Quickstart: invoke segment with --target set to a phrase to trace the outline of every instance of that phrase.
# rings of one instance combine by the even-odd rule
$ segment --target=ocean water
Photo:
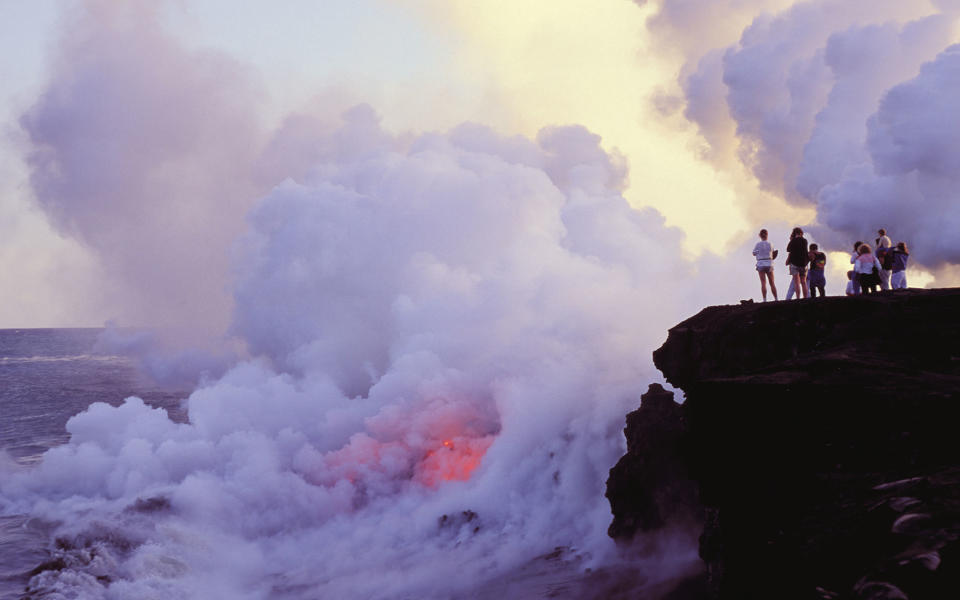
[[[104,402],[117,406],[127,397],[137,395],[149,405],[164,408],[172,419],[183,422],[186,418],[182,400],[188,394],[184,391],[163,389],[139,374],[135,364],[128,358],[97,351],[97,343],[101,329],[0,329],[0,460],[12,461],[28,469],[40,461],[44,452],[69,440],[65,425],[71,417],[85,410],[93,402]],[[0,599],[21,598],[29,578],[30,572],[49,558],[48,549],[52,542],[48,525],[32,521],[21,515],[0,516]]]

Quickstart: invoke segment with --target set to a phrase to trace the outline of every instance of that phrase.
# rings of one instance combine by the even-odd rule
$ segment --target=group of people
[[[850,295],[876,293],[878,285],[881,290],[894,289],[903,289],[907,287],[905,270],[909,257],[909,250],[904,242],[900,242],[894,247],[884,229],[879,229],[875,252],[868,244],[859,241],[855,242],[850,260],[854,267],[847,275],[849,280],[846,293]]]
[[[883,290],[906,288],[905,268],[910,254],[905,243],[901,241],[894,247],[885,230],[879,229],[875,252],[868,244],[859,241],[855,242],[850,261],[854,268],[848,272],[847,295],[875,293],[878,287]],[[825,296],[825,279],[826,253],[820,252],[817,244],[808,244],[801,227],[794,227],[786,249],[787,255],[786,262],[791,278],[786,299],[790,300],[794,296],[806,298],[819,294]],[[759,231],[760,240],[753,249],[753,254],[756,259],[756,269],[760,279],[763,302],[767,301],[767,282],[775,300],[779,300],[774,276],[773,263],[779,252],[771,247],[766,228]]]

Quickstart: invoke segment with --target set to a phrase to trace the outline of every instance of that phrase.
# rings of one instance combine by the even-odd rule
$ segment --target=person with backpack
[[[809,297],[809,292],[807,287],[806,274],[807,265],[809,262],[809,253],[807,241],[803,236],[803,230],[799,227],[795,227],[792,232],[790,241],[787,247],[787,252],[788,256],[786,262],[798,294],[799,300],[801,290],[803,299]]]
[[[807,282],[811,297],[816,297],[818,290],[821,297],[825,297],[825,273],[826,255],[818,250],[818,244],[809,244],[809,257],[810,261]]]
[[[768,279],[775,302],[778,298],[777,289],[774,282],[773,261],[777,255],[777,251],[772,249],[771,244],[767,241],[768,233],[766,229],[760,229],[759,236],[761,241],[757,242],[753,250],[753,254],[756,259],[756,269],[760,278],[762,297],[763,301],[767,302],[767,289],[766,284]]]
[[[878,230],[878,238],[876,238],[876,256],[881,265],[880,275],[880,286],[881,290],[886,290],[890,289],[890,281],[893,263],[892,247],[892,243],[890,239],[886,234],[886,230],[882,228]]]
[[[909,256],[909,252],[904,242],[899,242],[892,252],[892,289],[906,289],[907,285],[905,273],[905,270]]]
[[[880,283],[880,276],[881,266],[879,261],[868,244],[861,244],[858,249],[859,255],[854,264],[854,270],[859,282],[862,294],[875,293]]]

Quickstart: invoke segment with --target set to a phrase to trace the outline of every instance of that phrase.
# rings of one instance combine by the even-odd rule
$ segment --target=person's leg
[[[825,284],[821,284],[817,286],[821,297],[825,297]]]
[[[778,300],[778,294],[777,289],[775,284],[773,268],[772,268],[767,272],[767,276],[769,280],[770,288],[775,301]]]
[[[890,289],[890,278],[891,272],[887,270],[881,270],[879,274],[880,274],[880,280],[879,284],[881,290],[886,290]]]
[[[758,271],[761,286],[762,298],[764,302],[766,302],[767,296],[766,280],[765,276],[765,272],[761,270],[762,271]]]
[[[789,282],[786,298],[788,301],[792,299],[796,292],[795,279],[791,274],[790,279],[790,284]]]
[[[809,298],[809,291],[806,278],[805,278],[804,274],[800,274],[798,277],[802,291],[804,299]]]
[[[897,272],[892,273],[891,285],[892,289],[906,289],[906,284],[905,271],[901,271]]]

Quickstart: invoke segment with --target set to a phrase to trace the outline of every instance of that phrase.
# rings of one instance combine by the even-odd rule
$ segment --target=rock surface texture
[[[654,361],[669,383],[685,392],[684,404],[677,404],[656,384],[642,399],[641,409],[628,416],[628,452],[611,472],[607,493],[615,517],[609,533],[620,541],[679,522],[701,519],[700,554],[706,566],[710,588],[704,597],[736,600],[835,599],[960,599],[960,314],[960,289],[899,291],[859,297],[837,297],[753,305],[711,307],[671,329],[666,343],[654,353]]]

